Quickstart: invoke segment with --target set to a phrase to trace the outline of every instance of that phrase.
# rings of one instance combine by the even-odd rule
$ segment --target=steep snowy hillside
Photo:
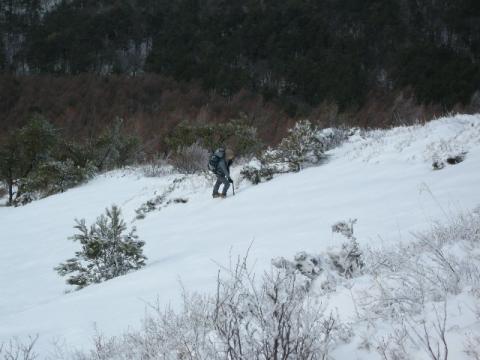
[[[252,243],[249,257],[258,272],[269,267],[273,258],[281,256],[290,259],[299,251],[318,253],[344,241],[337,235],[332,235],[331,226],[339,220],[356,218],[355,235],[360,245],[376,248],[414,241],[411,232],[428,229],[433,221],[445,219],[459,212],[472,210],[480,204],[480,115],[438,119],[423,125],[355,134],[343,146],[330,151],[326,164],[296,173],[279,176],[268,182],[253,186],[244,181],[236,182],[237,194],[224,200],[211,199],[211,182],[199,176],[168,175],[157,178],[144,177],[140,170],[116,171],[99,176],[85,185],[18,208],[0,207],[0,342],[19,336],[40,334],[37,350],[45,355],[51,348],[51,342],[58,339],[76,347],[89,346],[95,327],[109,335],[119,334],[129,327],[137,327],[149,303],[171,304],[175,309],[180,298],[182,286],[191,291],[213,291],[219,264],[227,264],[231,255],[243,254]],[[90,286],[80,291],[66,292],[69,288],[53,268],[74,254],[78,245],[66,239],[74,233],[74,218],[85,218],[89,224],[111,204],[119,205],[128,224],[136,226],[140,237],[146,244],[147,266],[143,269],[98,285]],[[160,211],[147,212],[144,219],[136,219],[136,212],[145,202],[166,193],[166,200]],[[446,163],[442,170],[433,170],[432,164],[458,155],[464,156],[464,161],[453,165]],[[352,313],[352,300],[342,294],[337,301]],[[167,191],[173,180],[183,178],[171,192]],[[189,199],[186,203],[167,202],[176,198]],[[343,351],[350,355],[353,348],[347,346]]]

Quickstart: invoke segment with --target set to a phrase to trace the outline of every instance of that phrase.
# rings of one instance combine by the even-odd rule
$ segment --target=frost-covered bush
[[[325,252],[315,255],[304,252],[300,252],[295,255],[293,260],[288,260],[282,257],[272,259],[273,266],[291,273],[299,273],[304,276],[304,284],[308,289],[313,281],[319,282],[319,287],[327,292],[335,290],[336,284],[345,280],[351,278],[361,275],[364,264],[363,254],[353,234],[353,225],[357,220],[352,220],[339,222],[332,226],[333,232],[339,232],[347,238],[347,241],[343,243],[340,249],[336,249],[332,248]]]
[[[434,160],[432,164],[432,168],[435,170],[440,170],[444,168],[445,167],[445,163],[443,161],[439,160]]]
[[[339,145],[348,138],[346,130],[330,128],[322,130],[307,120],[303,120],[296,123],[294,127],[289,130],[287,135],[280,143],[277,148],[266,153],[267,158],[272,162],[277,162],[287,164],[289,171],[299,171],[305,166],[314,164],[318,164],[323,157],[325,152]]]
[[[74,285],[80,289],[90,284],[102,282],[138,269],[144,266],[146,258],[143,254],[144,241],[138,240],[135,227],[126,234],[127,227],[121,216],[121,210],[114,204],[110,209],[106,209],[106,214],[98,217],[95,223],[88,228],[84,219],[76,221],[75,228],[80,232],[74,235],[69,239],[80,242],[81,249],[75,253],[75,257],[70,259],[56,267],[55,270],[62,276],[71,275],[67,280],[67,284]]]
[[[474,336],[475,335],[470,335],[467,339],[466,343],[464,345],[464,350],[465,354],[470,358],[468,359],[476,360],[480,360],[480,335]]]
[[[362,268],[364,267],[363,254],[359,247],[359,245],[354,234],[354,225],[357,221],[357,219],[350,219],[347,221],[338,222],[332,226],[332,232],[339,233],[348,239],[348,241],[342,244],[341,250],[337,252],[330,252],[329,255],[331,260],[337,271],[345,277],[350,278],[359,273]]]
[[[410,359],[421,349],[429,359],[447,359],[449,351],[448,347],[449,333],[455,326],[448,321],[453,311],[446,304],[458,296],[467,297],[480,293],[480,215],[474,212],[450,217],[443,223],[435,223],[430,230],[415,234],[415,241],[409,244],[400,244],[388,249],[371,249],[365,252],[365,264],[364,272],[373,280],[365,290],[360,290],[355,294],[357,308],[360,320],[370,323],[379,321],[388,325],[388,331],[383,330],[381,339],[375,339],[375,347],[384,359]],[[465,344],[465,350],[469,356],[476,356],[471,345],[476,343],[473,336],[470,344]],[[460,311],[475,312],[467,306]],[[458,306],[459,311],[462,307],[463,299]]]
[[[449,358],[449,339],[460,336],[467,338],[467,333],[460,329],[457,311],[475,313],[475,306],[462,305],[480,292],[480,213],[477,209],[470,213],[457,216],[451,216],[443,223],[435,223],[429,231],[414,234],[416,240],[407,244],[399,244],[387,249],[364,249],[360,253],[353,229],[356,220],[338,222],[332,226],[332,231],[344,235],[349,241],[345,243],[340,251],[334,250],[315,256],[304,254],[288,264],[292,268],[301,273],[314,274],[315,289],[331,291],[342,289],[334,284],[340,283],[352,273],[354,277],[362,275],[361,281],[354,281],[349,283],[348,289],[354,289],[351,294],[358,317],[357,329],[362,329],[365,324],[373,333],[364,335],[361,345],[363,349],[377,351],[384,360],[419,358],[419,353],[423,351],[423,356],[433,360]],[[465,344],[465,353],[473,359],[478,355],[478,334],[471,334]],[[457,310],[457,296],[461,297]],[[456,306],[447,305],[452,300]]]
[[[280,143],[275,151],[271,151],[269,155],[272,159],[274,161],[282,162],[288,164],[290,171],[300,171],[304,164],[313,164],[318,163],[322,156],[325,149],[323,143],[317,135],[319,130],[316,126],[312,125],[310,121],[304,120],[296,123],[294,127],[289,130],[287,135]]]
[[[429,231],[415,234],[416,241],[405,245],[398,245],[390,249],[371,250],[367,253],[366,272],[377,278],[378,292],[372,292],[368,295],[368,299],[375,298],[373,303],[369,301],[373,311],[386,317],[399,316],[403,313],[414,313],[420,311],[422,305],[429,301],[442,301],[448,294],[457,295],[466,287],[480,288],[480,216],[474,212],[450,218],[446,224],[435,223]]]
[[[38,339],[38,335],[34,337],[29,337],[28,340],[22,341],[19,339],[13,339],[5,343],[0,343],[0,359],[7,360],[33,360],[38,359],[38,354],[34,351],[35,345]]]
[[[327,128],[321,130],[317,132],[316,136],[323,145],[323,151],[327,151],[341,145],[344,142],[352,135],[356,133],[358,130],[354,128],[350,129],[342,128]]]
[[[454,165],[464,161],[466,154],[466,152],[462,152],[458,154],[446,156],[445,158],[440,158],[437,156],[435,156],[433,161],[432,166],[434,170],[438,170],[443,169],[446,165],[446,164],[450,165]]]
[[[247,270],[245,262],[240,262],[228,270],[229,278],[219,278],[215,293],[208,295],[184,294],[182,310],[176,311],[156,305],[154,313],[145,319],[142,329],[114,338],[97,336],[94,349],[75,360],[108,359],[214,359],[329,359],[349,351],[362,353],[363,357],[381,358],[387,360],[429,359],[435,360],[457,358],[462,351],[466,359],[478,359],[480,339],[475,318],[480,319],[480,306],[475,307],[480,297],[480,207],[471,213],[449,218],[447,223],[435,225],[428,231],[417,234],[414,242],[408,245],[396,245],[389,249],[364,249],[361,258],[364,264],[360,271],[353,273],[354,279],[347,279],[344,271],[338,271],[330,255],[342,253],[342,249],[332,249],[319,255],[298,253],[292,261],[281,258],[273,260],[276,271],[266,273],[263,278],[257,278]],[[329,305],[339,306],[342,311],[350,292],[356,316],[354,324],[346,326],[339,317],[327,313],[322,306],[328,298],[343,300]],[[355,238],[353,227],[355,219],[336,223],[331,229],[350,240]],[[355,333],[359,338],[332,355],[335,347],[351,340]],[[321,289],[325,289],[329,296],[323,296]],[[468,317],[468,325],[463,321]]]
[[[335,267],[336,271],[341,275],[347,278],[351,278],[359,274],[361,270],[364,266],[363,255],[355,238],[351,238],[348,242],[343,243],[340,251],[336,252],[330,252],[329,255],[330,259]]]
[[[298,252],[294,257],[294,261],[289,261],[283,258],[283,257],[272,259],[272,265],[278,268],[282,268],[290,272],[298,271],[303,275],[310,279],[316,278],[323,270],[324,266],[324,262],[321,256],[315,256],[311,254],[304,252]]]
[[[219,277],[216,293],[204,296],[184,293],[182,310],[176,311],[155,306],[155,311],[146,318],[140,331],[128,333],[116,338],[97,337],[95,349],[79,358],[84,360],[91,359],[158,359],[175,360],[180,359],[231,360],[258,359],[315,360],[328,358],[330,350],[337,345],[349,341],[352,335],[350,328],[341,322],[339,318],[329,313],[325,313],[323,307],[314,301],[311,295],[298,280],[297,274],[279,270],[265,273],[261,279],[256,279],[247,269],[245,261],[240,261],[230,269],[228,278]]]
[[[348,131],[341,129],[337,129],[331,128],[322,130],[307,120],[303,120],[296,123],[294,127],[289,130],[287,135],[280,143],[277,147],[269,148],[262,153],[259,157],[254,159],[242,169],[241,174],[244,178],[255,184],[265,181],[271,180],[275,174],[300,171],[304,167],[317,164],[323,159],[325,151],[329,150],[340,144],[348,138]]]
[[[347,221],[342,221],[338,222],[333,225],[332,226],[332,232],[334,233],[338,233],[344,236],[348,239],[356,238],[354,236],[354,225],[357,221],[357,219],[350,219]]]
[[[452,139],[443,139],[431,143],[427,145],[424,156],[427,160],[431,160],[433,169],[438,170],[443,169],[447,165],[454,165],[463,162],[468,152],[468,146],[467,148],[468,141],[462,142],[462,136],[458,136]],[[471,132],[470,136],[476,133],[470,130]]]
[[[174,152],[170,158],[170,163],[175,169],[181,173],[186,174],[193,174],[201,172],[206,171],[209,158],[209,152],[204,148],[197,142],[191,145],[180,147]]]
[[[264,161],[258,159],[254,159],[243,167],[240,173],[242,177],[250,181],[255,185],[261,183],[259,182],[268,181],[272,179],[275,173],[278,173],[278,170],[270,166]]]
[[[172,165],[169,164],[170,154],[163,156],[158,156],[152,159],[142,166],[141,170],[142,170],[144,176],[149,177],[162,177],[171,174],[173,169]]]
[[[168,198],[177,188],[181,183],[185,181],[186,177],[181,177],[173,180],[171,184],[160,194],[142,204],[140,207],[135,210],[136,214],[136,219],[139,220],[144,219],[148,213],[156,210],[160,210],[164,206],[168,205],[170,200]],[[188,200],[184,201],[187,202]]]

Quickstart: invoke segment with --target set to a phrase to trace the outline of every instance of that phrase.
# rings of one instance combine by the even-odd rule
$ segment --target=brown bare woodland
[[[138,134],[145,142],[149,151],[165,151],[164,137],[180,122],[201,123],[220,123],[233,119],[240,119],[257,128],[259,137],[267,144],[273,144],[279,141],[298,118],[307,118],[321,126],[351,125],[365,127],[385,127],[421,121],[443,115],[448,111],[437,105],[419,105],[408,90],[393,94],[380,91],[368,95],[367,100],[361,108],[339,112],[337,105],[324,103],[315,108],[305,108],[290,114],[279,101],[264,101],[263,97],[244,90],[230,97],[222,96],[193,83],[182,83],[154,74],[146,74],[134,77],[125,75],[101,76],[86,74],[75,76],[60,76],[46,75],[22,76],[0,75],[0,137],[10,129],[23,125],[32,113],[42,113],[69,137],[85,138],[97,133],[117,117],[124,118],[127,132]],[[475,94],[468,106],[457,105],[449,111],[472,113],[480,110],[480,94]]]

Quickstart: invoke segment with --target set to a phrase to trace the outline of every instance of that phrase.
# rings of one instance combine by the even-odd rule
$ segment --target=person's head
[[[220,147],[215,151],[215,155],[221,158],[224,158],[225,156],[225,149],[224,147]]]

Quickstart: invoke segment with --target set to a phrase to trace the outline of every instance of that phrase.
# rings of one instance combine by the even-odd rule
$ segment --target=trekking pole
[[[233,195],[235,195],[235,187],[233,181],[232,183],[232,187]]]

